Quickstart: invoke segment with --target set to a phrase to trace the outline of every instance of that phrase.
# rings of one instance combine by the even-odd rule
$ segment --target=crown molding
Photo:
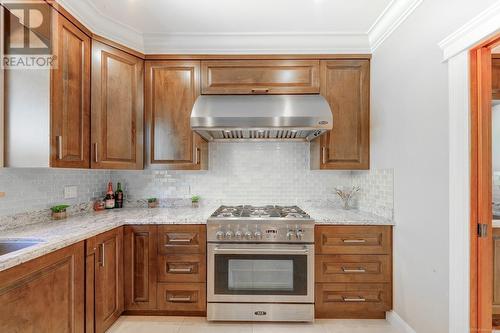
[[[304,54],[337,53],[341,54],[352,53],[371,53],[367,35],[363,33],[334,33],[320,32],[318,33],[148,33],[144,34],[145,54],[171,54],[175,53],[188,54],[213,54],[222,53],[226,54],[239,53],[257,54],[282,53]]]
[[[90,29],[94,33],[145,54],[242,54],[268,54],[272,53],[281,54],[324,54],[328,53],[347,54],[357,53],[362,54],[373,53],[424,0],[393,0],[377,19],[368,32],[348,32],[344,33],[324,32],[301,33],[297,32],[284,33],[280,32],[258,33],[163,33],[148,32],[143,33],[105,14],[89,0],[57,0],[66,10]]]
[[[446,61],[462,52],[471,48],[492,36],[500,32],[500,1],[498,1],[492,5],[464,25],[439,43],[439,45],[443,51],[443,60]]]
[[[129,26],[106,15],[95,6],[91,1],[83,0],[78,0],[74,1],[68,0],[57,0],[58,3],[64,7],[67,11],[91,30],[93,33],[114,41],[139,52],[144,52],[144,41],[143,34]]]
[[[369,43],[370,43],[372,53],[404,22],[423,1],[424,0],[393,0],[391,2],[377,19],[368,32]]]

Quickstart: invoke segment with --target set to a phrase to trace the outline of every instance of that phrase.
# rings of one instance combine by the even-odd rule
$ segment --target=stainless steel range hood
[[[333,123],[333,118],[331,110],[326,100],[321,95],[205,95],[198,98],[193,108],[191,116],[191,127],[202,136],[208,140],[246,140],[250,139],[263,140],[295,140],[310,141],[332,129]]]

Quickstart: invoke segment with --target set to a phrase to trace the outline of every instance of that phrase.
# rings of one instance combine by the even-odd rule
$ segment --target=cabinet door
[[[493,315],[500,316],[500,229],[496,228],[493,231],[493,295],[492,300],[493,298]]]
[[[147,144],[147,158],[150,168],[156,168],[178,170],[197,170],[208,169],[208,143],[191,130],[190,121],[191,112],[196,99],[200,94],[200,63],[189,61],[152,61],[146,63],[146,100]]]
[[[311,169],[363,170],[369,168],[370,149],[369,144],[370,129],[369,125],[370,119],[370,65],[369,60],[334,60],[330,61],[321,61],[321,93],[328,101],[333,113],[333,130],[311,143]]]
[[[91,46],[89,37],[61,15],[54,13],[57,17],[57,27],[54,31],[54,52],[58,60],[57,67],[51,71],[51,127],[50,150],[50,167],[75,168],[90,168],[90,67],[91,57],[90,52]]]
[[[0,311],[0,332],[61,332],[84,333],[84,327],[84,244],[81,242],[4,271],[0,273],[0,303],[2,307]]]
[[[492,85],[493,91],[493,99],[500,100],[500,54],[494,54],[493,56],[492,69],[492,79],[493,87]]]
[[[103,169],[143,169],[143,85],[144,63],[141,59],[97,41],[93,41],[92,82],[92,168]]]
[[[156,286],[157,280],[156,275],[157,245],[156,247],[157,235],[157,226],[128,226],[124,228],[124,282],[125,310],[152,310],[156,309]]]
[[[123,284],[123,255],[122,251],[123,245],[123,228],[118,228],[100,235],[95,238],[96,250],[97,254],[95,264],[95,298],[94,302],[95,314],[95,332],[100,333],[105,332],[119,317],[124,309]]]
[[[309,60],[231,60],[227,61],[202,61],[202,94],[312,94],[320,92],[319,66],[319,61]]]

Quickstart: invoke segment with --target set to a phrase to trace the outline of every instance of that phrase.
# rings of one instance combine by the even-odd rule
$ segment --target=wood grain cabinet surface
[[[157,305],[156,299],[157,277],[157,263],[158,259],[157,252],[157,226],[140,225],[136,226],[124,226],[124,249],[123,253],[124,261],[124,288],[125,310],[155,310]]]
[[[197,254],[206,253],[206,227],[203,225],[163,225],[158,227],[158,254]]]
[[[94,40],[92,44],[92,122],[92,168],[101,169],[143,169],[143,148],[144,94],[143,90],[144,72],[144,62],[135,56]]]
[[[321,62],[321,93],[327,100],[332,110],[333,116],[333,130],[315,140],[311,144],[311,169],[361,170],[369,169],[370,155],[370,60],[326,60]]]
[[[146,121],[147,135],[146,133],[147,161],[149,167],[159,169],[186,170],[204,170],[208,168],[208,143],[191,129],[190,120],[192,109],[197,98],[200,94],[200,61],[146,61],[145,95]]]
[[[392,226],[316,226],[315,237],[316,248],[315,265],[315,310],[317,318],[347,318],[351,319],[362,318],[385,318],[386,311],[392,310]]]
[[[87,332],[104,333],[117,320],[124,310],[123,258],[123,226],[96,236],[87,240],[86,248],[87,256],[86,261],[87,273],[87,297],[86,301],[87,305]]]
[[[73,168],[90,168],[90,98],[91,39],[83,32],[64,17],[54,12],[55,25],[53,41],[54,45],[54,54],[58,60],[57,66],[51,72],[51,110],[50,167]]]
[[[85,288],[84,283],[84,241],[14,267],[0,273],[0,332],[54,332],[83,333],[85,328],[84,305]]]
[[[498,100],[500,100],[500,54],[495,54],[493,55],[492,64],[492,79],[493,99]]]
[[[492,312],[496,318],[500,317],[500,228],[494,228],[493,231],[493,294],[492,298],[493,302],[493,307]]]
[[[217,61],[202,61],[202,94],[316,94],[320,92],[319,65],[319,61],[315,60],[221,60]]]

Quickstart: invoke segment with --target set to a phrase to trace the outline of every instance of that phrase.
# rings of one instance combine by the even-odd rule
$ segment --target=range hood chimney
[[[326,100],[321,95],[203,95],[198,98],[193,108],[191,116],[191,128],[209,141],[220,140],[292,140],[311,141],[333,128],[333,118],[331,110]]]

